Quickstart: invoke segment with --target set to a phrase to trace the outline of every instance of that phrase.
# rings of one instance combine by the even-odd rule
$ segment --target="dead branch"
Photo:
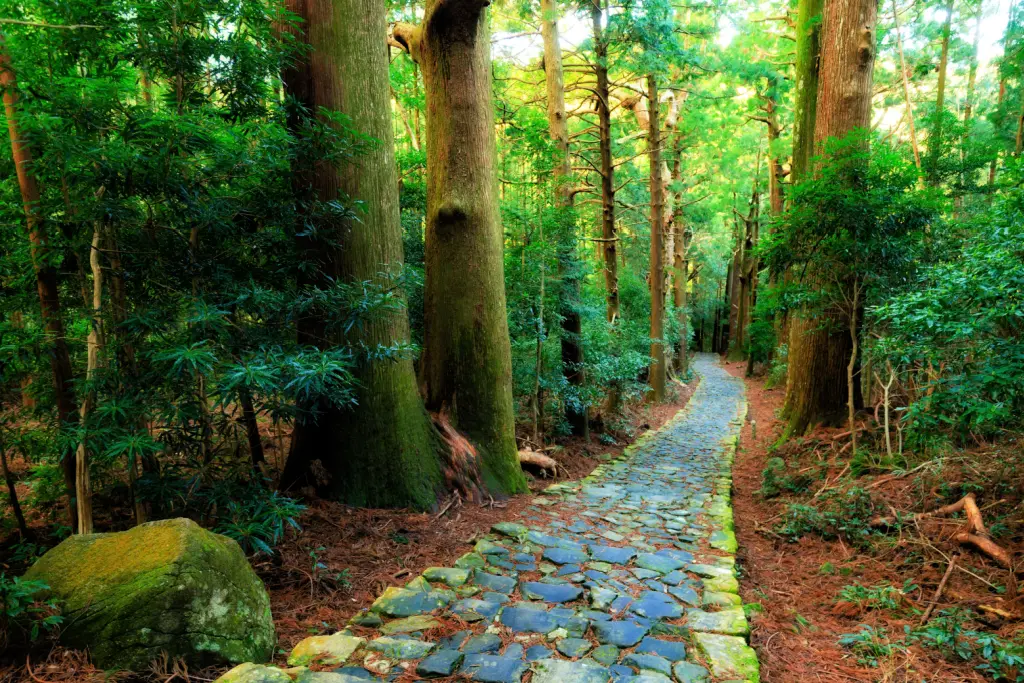
[[[955,555],[950,559],[946,570],[932,597],[932,598],[920,622],[922,626],[926,624],[935,606],[938,602],[955,567],[958,557]]]

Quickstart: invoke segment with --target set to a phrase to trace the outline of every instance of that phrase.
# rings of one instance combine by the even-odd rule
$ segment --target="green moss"
[[[95,662],[105,668],[144,670],[163,651],[183,658],[192,666],[267,660],[272,653],[275,639],[268,595],[234,540],[205,531],[189,520],[177,519],[145,524],[123,533],[72,536],[42,557],[25,576],[46,582],[63,605],[66,626],[61,635],[62,642],[72,647],[89,649]]]

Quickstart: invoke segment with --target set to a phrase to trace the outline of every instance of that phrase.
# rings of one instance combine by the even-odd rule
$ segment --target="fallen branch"
[[[887,482],[906,477],[936,463],[936,460],[931,460],[920,464],[912,469],[898,474],[891,474],[883,476],[866,486],[865,488],[869,489],[877,487]]]
[[[954,569],[958,558],[955,554],[950,559],[946,570],[920,622],[922,626],[926,624],[931,614],[939,600]]]

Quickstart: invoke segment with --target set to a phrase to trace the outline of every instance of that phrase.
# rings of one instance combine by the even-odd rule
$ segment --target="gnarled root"
[[[918,513],[907,518],[916,521],[932,518],[949,516],[962,511],[966,517],[965,528],[950,537],[959,544],[970,546],[989,557],[1002,567],[1012,571],[1013,565],[1010,553],[990,539],[974,494],[970,493],[958,501],[930,512]],[[869,522],[872,527],[881,527],[892,526],[896,521],[896,517],[878,517]]]

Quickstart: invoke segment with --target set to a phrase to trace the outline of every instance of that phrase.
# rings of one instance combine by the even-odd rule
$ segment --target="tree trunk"
[[[730,273],[730,283],[728,300],[729,310],[729,325],[726,349],[727,359],[731,361],[741,360],[743,356],[743,326],[742,321],[743,307],[744,283],[745,277],[743,265],[745,260],[744,250],[745,236],[744,230],[740,226],[738,219],[734,215],[734,245]]]
[[[22,540],[32,538],[32,534],[26,522],[19,500],[17,492],[16,484],[13,473],[10,471],[7,457],[6,444],[3,437],[2,429],[0,429],[0,465],[8,492],[8,500],[17,524]]]
[[[650,193],[651,197],[650,276],[651,311],[650,330],[651,342],[649,376],[650,389],[649,400],[657,404],[664,400],[666,377],[664,338],[665,283],[663,257],[664,219],[664,182],[661,159],[661,145],[660,112],[657,80],[654,75],[648,75],[647,80],[649,111],[648,144],[650,163]]]
[[[250,460],[254,474],[262,475],[261,465],[265,462],[265,456],[257,419],[257,415],[253,401],[252,395],[247,388],[243,388],[240,393],[240,400],[243,416],[243,423],[245,427],[250,456]]]
[[[493,494],[509,494],[527,490],[515,445],[510,346],[507,323],[503,267],[503,237],[495,192],[495,139],[491,85],[490,44],[484,0],[428,0],[421,28],[395,27],[395,36],[405,43],[422,70],[427,102],[427,201],[424,308],[425,320],[423,375],[427,408],[440,412],[450,411],[455,427],[467,434],[478,450],[484,484]]]
[[[0,81],[14,164],[23,203],[43,323],[52,344],[50,361],[57,406],[57,416],[62,430],[78,421],[71,363],[64,332],[56,267],[50,263],[48,238],[44,219],[38,213],[40,194],[36,179],[32,172],[32,152],[21,136],[18,120],[17,104],[18,100],[16,76],[6,49],[4,36],[0,32]],[[78,528],[76,494],[76,458],[73,450],[68,448],[61,454],[69,525],[73,530]]]
[[[542,0],[541,5],[548,122],[555,153],[553,169],[558,227],[558,264],[561,283],[559,291],[559,311],[561,319],[561,355],[563,375],[568,385],[580,392],[584,382],[582,334],[580,308],[582,271],[578,256],[571,188],[571,163],[569,155],[569,140],[565,106],[562,54],[559,35],[557,9],[554,0]],[[566,402],[564,416],[573,434],[583,435],[588,429],[587,409],[574,402]]]
[[[610,103],[610,94],[607,59],[607,47],[601,26],[603,14],[602,0],[591,0],[591,16],[595,56],[594,63],[599,134],[599,150],[601,171],[602,239],[606,293],[606,314],[608,322],[614,322],[619,316],[617,245],[615,213],[614,167],[612,161]]]
[[[815,133],[816,146],[821,149],[828,138],[842,138],[855,129],[867,129],[870,125],[877,0],[827,0],[825,7],[821,33],[821,62]],[[848,397],[848,380],[846,370],[852,351],[847,317],[834,305],[816,317],[803,310],[793,316],[789,357],[789,381],[785,411],[788,421],[787,434],[801,434],[818,422],[836,423],[841,420]],[[808,273],[804,285],[811,287],[827,278],[827,273]]]
[[[811,161],[815,153],[814,145],[817,98],[819,84],[821,15],[824,0],[797,0],[796,39],[795,102],[794,111],[793,154],[791,168],[791,178],[793,183],[801,182],[811,170]]]
[[[988,178],[989,196],[989,202],[994,195],[992,193],[996,181],[999,153],[996,151],[990,163]],[[997,111],[1002,111],[1006,93],[1006,78],[1001,78],[999,85],[999,90],[997,104]]]
[[[327,252],[325,266],[342,281],[381,281],[380,272],[389,266],[397,275],[403,260],[390,104],[387,49],[381,44],[386,31],[384,7],[373,0],[290,0],[287,7],[304,20],[302,40],[311,47],[308,61],[297,63],[283,74],[288,92],[311,113],[322,107],[346,114],[356,130],[381,142],[352,163],[339,167],[324,162],[295,175],[296,195],[327,202],[348,196],[363,202],[362,216],[343,226],[321,226],[342,241],[343,247]],[[443,484],[438,439],[418,393],[412,360],[361,360],[356,368],[358,405],[345,410],[328,409],[315,420],[298,421],[281,484],[286,487],[302,483],[317,484],[322,494],[353,505],[428,509],[434,506]],[[372,348],[404,342],[410,338],[406,311],[394,310],[373,316],[343,341]],[[311,319],[299,330],[304,343],[326,344],[322,322]],[[328,481],[312,476],[311,467],[319,459]],[[308,254],[316,245],[305,244]]]
[[[960,143],[960,157],[961,167],[959,187],[954,195],[954,216],[960,216],[962,212],[963,198],[966,188],[968,175],[962,170],[966,160],[966,147],[970,131],[970,126],[973,110],[979,58],[980,38],[980,28],[984,7],[984,0],[978,0],[973,46],[970,59],[966,96],[964,104],[963,117],[964,126],[963,133]]]
[[[913,107],[909,85],[909,79],[904,54],[896,0],[892,1],[893,10],[894,28],[896,36],[905,101],[913,154],[918,173],[922,171],[922,165],[916,132]]]
[[[932,130],[928,140],[929,163],[927,170],[928,181],[930,185],[937,186],[940,180],[939,164],[944,144],[943,134],[944,124],[944,105],[951,26],[953,11],[953,0],[949,0],[946,6],[946,17],[943,27],[940,60],[938,68],[936,103]]]
[[[688,373],[688,355],[689,315],[687,309],[688,269],[688,250],[692,234],[688,227],[684,227],[684,221],[681,190],[676,189],[672,208],[671,229],[674,235],[672,260],[674,273],[672,286],[673,304],[680,329],[680,341],[676,351],[675,366],[679,375],[684,379]],[[671,178],[678,186],[681,182],[681,150],[682,136],[676,132],[673,145],[673,162]]]
[[[80,420],[83,430],[83,437],[76,449],[76,496],[78,519],[77,534],[93,534],[93,520],[92,491],[89,468],[89,447],[85,436],[88,432],[88,419],[96,401],[96,391],[89,386],[80,406]],[[103,234],[101,223],[97,221],[94,225],[94,231],[89,258],[93,280],[92,288],[90,329],[87,342],[87,363],[86,379],[89,383],[94,380],[99,361],[99,354],[104,345],[102,334],[102,316],[103,271],[99,257]]]

